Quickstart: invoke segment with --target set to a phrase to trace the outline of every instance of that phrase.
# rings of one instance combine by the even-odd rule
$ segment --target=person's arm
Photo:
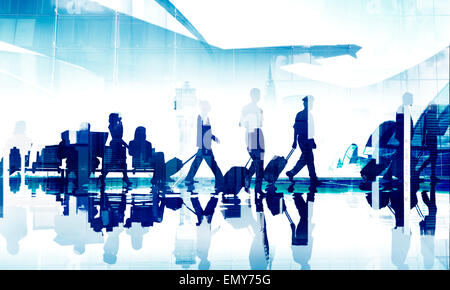
[[[200,114],[197,119],[197,146],[200,148],[202,148],[203,140],[202,141],[203,136],[202,131],[202,120],[200,116]]]
[[[135,142],[133,139],[132,142],[131,140],[129,144],[128,151],[130,156],[135,156],[137,152],[136,153],[135,146]]]
[[[216,142],[216,143],[220,143],[219,139],[214,135],[212,135],[212,140]]]
[[[153,150],[152,143],[148,141],[147,142],[147,148],[148,146],[147,151],[148,149],[147,157],[147,161],[151,159],[152,158]]]
[[[294,149],[296,148],[297,144],[298,137],[299,133],[298,131],[299,129],[298,114],[297,114],[293,128],[294,128],[294,141],[292,147]]]
[[[212,133],[212,126],[210,130],[211,135],[211,139],[215,142],[218,143],[220,142],[218,138]],[[209,120],[208,118],[208,123],[211,124]]]
[[[296,148],[297,144],[298,133],[296,129],[294,127],[294,139],[292,147],[294,149]]]
[[[427,131],[427,114],[425,114],[424,121],[422,129],[422,146],[425,146],[426,144],[426,137],[428,136],[426,136],[428,132]]]
[[[241,112],[240,120],[239,123],[239,127],[243,127],[244,125],[244,120],[245,122],[244,117],[244,108]]]

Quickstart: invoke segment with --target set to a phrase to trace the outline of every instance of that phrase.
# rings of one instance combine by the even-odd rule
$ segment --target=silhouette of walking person
[[[306,165],[309,173],[311,186],[318,186],[322,183],[318,179],[315,170],[313,150],[317,147],[314,141],[314,123],[311,111],[314,100],[313,96],[307,96],[302,99],[304,107],[305,108],[296,115],[294,126],[294,141],[292,147],[294,149],[299,145],[301,151],[301,155],[295,166],[290,170],[286,172],[286,174],[291,182],[294,183],[293,177]]]
[[[112,161],[118,168],[122,169],[123,175],[123,180],[127,186],[131,186],[131,183],[128,177],[127,172],[126,154],[126,150],[128,146],[123,140],[123,126],[120,115],[117,113],[111,113],[109,116],[109,124],[108,128],[110,132],[112,139],[110,142],[110,146],[112,151]],[[101,175],[103,182],[106,177],[107,172]]]
[[[219,139],[213,135],[210,122],[208,115],[211,109],[210,104],[206,101],[199,101],[200,110],[200,114],[197,119],[197,143],[198,151],[192,164],[185,180],[186,185],[192,185],[194,181],[194,177],[203,160],[205,160],[208,165],[211,169],[215,177],[215,183],[216,191],[222,191],[223,185],[223,175],[215,160],[214,154],[213,154],[211,146],[212,140],[219,144]]]
[[[260,99],[260,90],[256,88],[253,88],[250,93],[251,98],[251,102],[242,109],[241,117],[239,125],[246,129],[246,140],[247,150],[252,160],[252,163],[249,169],[249,173],[246,177],[246,184],[250,184],[252,176],[256,173],[255,186],[255,193],[262,193],[262,183],[264,172],[264,137],[262,129],[263,117],[263,110],[257,106]]]
[[[430,104],[426,113],[424,123],[422,135],[422,142],[424,149],[429,150],[429,158],[424,161],[418,170],[419,174],[429,163],[431,171],[430,176],[431,180],[436,180],[436,164],[438,156],[437,143],[437,137],[439,134],[439,123],[437,115],[437,104]]]

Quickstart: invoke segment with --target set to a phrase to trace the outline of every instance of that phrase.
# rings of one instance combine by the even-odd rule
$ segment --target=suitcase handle
[[[290,224],[294,224],[294,223],[287,211],[286,209],[284,212],[286,216],[289,221]]]
[[[244,167],[246,168],[251,159],[251,157],[250,157]]]
[[[192,159],[196,156],[197,153],[196,153],[189,158],[189,159],[184,162],[183,162],[181,167],[182,167]]]
[[[287,154],[286,160],[288,160],[291,156],[295,149],[296,148],[292,148],[288,155]]]

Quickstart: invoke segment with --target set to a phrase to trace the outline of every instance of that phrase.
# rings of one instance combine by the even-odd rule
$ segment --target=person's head
[[[105,262],[109,264],[115,264],[117,260],[117,256],[111,253],[105,252],[103,256],[104,263]]]
[[[411,93],[407,92],[402,96],[403,105],[412,105],[413,103],[413,95]]]
[[[210,261],[205,258],[204,258],[202,259],[201,259],[198,265],[198,269],[201,270],[209,270],[210,268],[210,263],[211,265]]]
[[[304,263],[306,264],[301,264],[301,269],[304,270],[311,270],[311,265],[310,267],[309,263]]]
[[[61,140],[68,144],[70,143],[69,131],[65,131],[61,133]]]
[[[437,111],[437,107],[439,107],[435,104],[430,104],[428,107],[429,112],[432,113],[436,113]]]
[[[132,247],[135,250],[140,250],[142,247],[143,243],[143,239],[141,235],[132,235],[131,239]]]
[[[90,123],[86,122],[82,122],[81,124],[80,122],[80,131],[90,131]]]
[[[109,123],[113,123],[122,121],[121,120],[121,117],[119,113],[111,113],[109,116]]]
[[[308,110],[308,111],[312,109],[314,100],[314,97],[312,95],[308,95],[306,96],[302,99],[304,107],[304,108]]]
[[[146,131],[145,127],[140,126],[136,128],[134,138],[136,140],[145,140],[146,138]]]
[[[18,241],[7,241],[7,250],[9,254],[13,255],[17,255],[19,251],[19,245]]]
[[[26,125],[25,121],[17,121],[15,125],[14,134],[24,134],[26,130]]]
[[[254,88],[252,89],[251,89],[250,93],[251,99],[253,103],[257,103],[260,99],[260,90],[258,88]]]
[[[78,244],[74,245],[74,252],[78,255],[82,255],[85,251],[85,245],[83,244]]]
[[[202,115],[206,115],[211,111],[211,107],[209,102],[204,100],[200,101],[199,104],[200,110]]]

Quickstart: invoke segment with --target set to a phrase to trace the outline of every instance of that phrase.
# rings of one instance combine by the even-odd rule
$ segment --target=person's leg
[[[126,153],[126,148],[124,145],[122,140],[111,140],[110,145],[112,152],[112,163],[116,165],[118,170],[119,168],[122,172],[123,176],[123,180],[128,186],[132,184],[129,180],[127,172]]]
[[[123,174],[123,181],[129,186],[131,185],[131,181],[129,179],[127,172],[127,167],[126,163],[122,165],[123,167],[122,166],[123,170],[122,168],[123,172],[122,170]]]
[[[421,165],[418,170],[419,175],[426,167],[430,162],[431,164],[431,159],[432,159],[431,155],[431,151],[430,154],[429,158],[426,159]]]
[[[431,165],[430,164],[431,170],[430,178],[433,179],[431,180],[436,179],[436,166],[438,154],[437,152],[437,148],[432,148],[434,149],[430,150],[430,158],[429,158]]]
[[[256,166],[256,170],[255,187],[255,192],[259,193],[262,192],[262,183],[264,174],[263,161],[264,160],[256,160],[258,161],[253,161],[256,163],[255,168]]]
[[[249,190],[250,186],[252,177],[255,173],[257,169],[257,168],[254,157],[251,151],[248,151],[251,159],[252,159],[252,161],[247,173],[245,177],[245,186],[247,193]]]
[[[315,170],[314,159],[313,153],[312,149],[308,149],[310,150],[306,150],[305,154],[305,158],[308,169],[309,174],[311,183],[312,182],[317,182],[318,180]]]
[[[200,165],[203,160],[203,155],[201,150],[200,149],[197,153],[195,158],[191,165],[190,169],[185,180],[185,181],[189,182],[193,182],[193,179]]]
[[[256,174],[255,183],[255,192],[259,193],[262,192],[262,184],[264,173],[264,165],[263,167],[264,161],[264,152],[256,152],[254,161]]]
[[[395,220],[395,227],[403,227],[404,225],[404,206],[403,199],[404,195],[403,188],[403,183],[400,188],[397,190],[390,192],[390,203],[392,208],[394,212]]]
[[[213,154],[211,150],[210,154],[207,155],[209,156],[205,156],[205,160],[212,171],[215,177],[215,182],[216,188],[221,188],[223,185],[223,178],[224,178],[222,173],[216,162]]]
[[[305,155],[302,151],[302,153],[299,159],[293,168],[289,171],[288,172],[293,176],[294,176],[300,172],[302,168],[306,165],[306,160]]]
[[[251,165],[250,165],[247,177],[251,180],[251,179],[255,173],[256,172],[256,168],[255,161],[252,157]]]
[[[195,213],[197,217],[197,221],[198,221],[196,225],[200,225],[203,219],[203,210],[200,203],[198,199],[198,197],[192,197],[191,200],[192,205],[194,209]]]
[[[166,171],[165,166],[165,160],[164,153],[162,152],[157,152],[153,154],[152,158],[152,162],[155,170],[154,175],[152,179],[153,184],[157,183],[161,183],[165,182],[165,175]]]

